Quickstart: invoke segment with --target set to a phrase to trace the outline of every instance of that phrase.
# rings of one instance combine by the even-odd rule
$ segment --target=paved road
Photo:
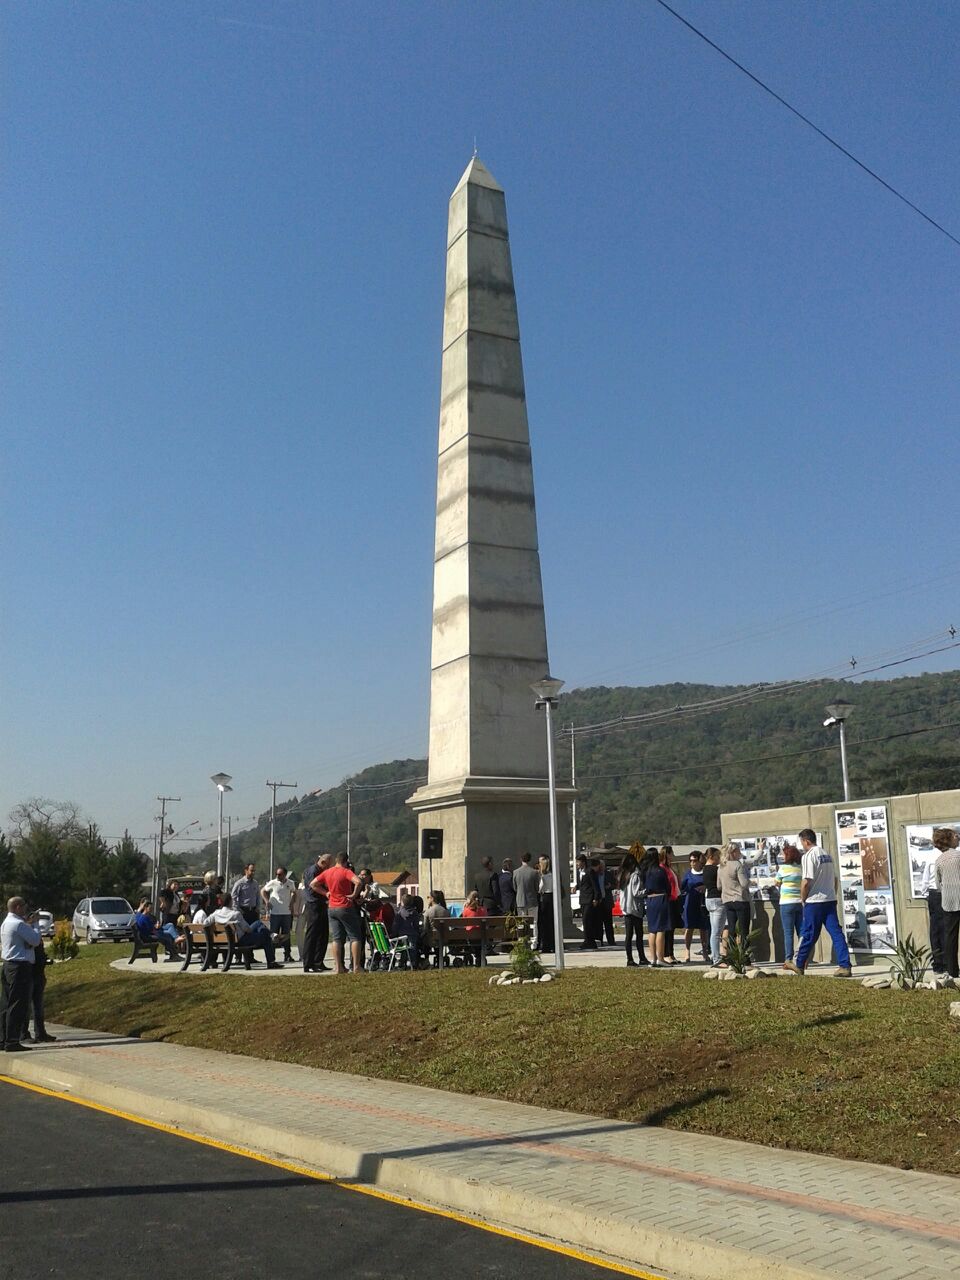
[[[209,1274],[242,1280],[281,1276],[288,1280],[342,1277],[346,1280],[508,1280],[610,1280],[615,1272],[433,1215],[399,1206],[14,1086],[0,1083],[0,1109],[3,1157],[0,1161],[0,1280],[34,1280],[38,1276],[70,1277],[74,1280],[170,1280],[171,1276]]]

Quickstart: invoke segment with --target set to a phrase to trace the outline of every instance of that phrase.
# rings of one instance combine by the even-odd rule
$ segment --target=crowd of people
[[[530,854],[524,854],[516,871],[508,858],[497,872],[486,858],[462,906],[452,912],[441,889],[433,890],[425,903],[421,895],[402,889],[394,900],[377,884],[370,868],[354,869],[346,854],[322,854],[306,868],[299,882],[282,865],[263,887],[257,881],[255,864],[248,864],[228,891],[223,878],[208,870],[201,891],[183,894],[176,879],[160,891],[156,910],[148,899],[140,900],[133,924],[142,943],[164,948],[169,963],[182,959],[187,925],[212,923],[232,926],[240,946],[264,953],[268,968],[281,968],[293,962],[292,943],[296,939],[300,965],[305,973],[328,972],[328,951],[335,973],[372,971],[392,963],[418,969],[441,963],[441,938],[436,922],[456,915],[465,922],[466,942],[455,947],[449,961],[456,964],[483,964],[482,927],[467,922],[492,916],[525,915],[536,921],[538,949],[553,950],[553,880],[548,859],[540,858],[535,868]],[[377,948],[371,924],[383,925],[388,950]]]
[[[169,963],[182,959],[187,924],[231,925],[241,946],[262,951],[269,969],[293,963],[292,942],[296,939],[300,964],[306,973],[326,972],[328,950],[336,973],[369,971],[397,962],[412,969],[441,963],[441,921],[457,914],[466,922],[492,916],[519,916],[535,922],[535,950],[554,951],[553,896],[556,889],[548,858],[522,854],[516,867],[508,857],[497,870],[490,858],[484,858],[461,907],[451,910],[441,889],[433,890],[425,904],[419,894],[402,889],[395,900],[377,884],[369,867],[356,871],[344,854],[323,854],[307,867],[299,883],[282,865],[263,887],[251,862],[228,890],[222,877],[207,871],[201,891],[182,893],[176,879],[160,891],[156,907],[147,898],[140,901],[133,923],[141,942],[164,947]],[[700,961],[723,969],[731,940],[743,945],[750,935],[752,885],[738,843],[692,851],[684,875],[678,876],[672,847],[633,847],[614,868],[602,858],[578,854],[574,889],[582,917],[583,950],[620,945],[614,931],[615,903],[623,920],[626,965],[659,967],[691,962],[697,945]],[[835,862],[808,828],[780,852],[776,883],[785,950],[783,967],[802,975],[823,929],[828,933],[837,956],[837,977],[851,974],[850,955],[838,910]],[[21,898],[11,898],[2,927],[2,1045],[8,1050],[25,1042],[50,1040],[43,1017],[46,955],[42,939]],[[954,828],[936,828],[931,839],[940,856],[929,864],[922,887],[929,915],[932,971],[960,978],[960,836]],[[467,922],[466,940],[453,957],[457,963],[483,963],[482,929]],[[387,951],[377,946],[370,925],[382,925]]]
[[[614,944],[614,903],[617,890],[625,928],[626,965],[670,966],[682,961],[675,953],[676,934],[682,933],[685,964],[693,959],[691,948],[697,938],[702,961],[720,969],[728,966],[725,957],[731,941],[745,947],[751,934],[752,882],[739,845],[732,841],[719,848],[714,846],[691,852],[688,870],[678,879],[672,846],[646,849],[637,844],[624,856],[617,871],[606,866],[604,859],[580,854],[577,859],[577,891],[583,926],[583,950]],[[836,874],[832,857],[817,844],[815,833],[809,829],[799,833],[800,847],[786,844],[776,879],[786,950],[783,968],[802,974],[822,930],[826,929],[835,947],[838,964],[836,976],[851,976],[850,955],[838,915]],[[795,956],[794,939],[801,940]]]

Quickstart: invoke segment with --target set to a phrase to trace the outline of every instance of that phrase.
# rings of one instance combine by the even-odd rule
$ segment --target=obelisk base
[[[534,865],[541,854],[550,857],[549,793],[545,779],[467,777],[422,787],[406,801],[418,815],[418,854],[422,845],[419,834],[425,828],[443,829],[443,859],[419,862],[420,892],[425,899],[432,879],[433,886],[442,890],[449,900],[461,901],[473,886],[484,856],[489,856],[498,872],[505,858],[510,858],[516,869],[524,852],[531,852]],[[572,788],[557,788],[560,875],[566,891],[570,887],[570,840],[569,805],[577,794]],[[564,915],[569,923],[569,895],[564,901]]]

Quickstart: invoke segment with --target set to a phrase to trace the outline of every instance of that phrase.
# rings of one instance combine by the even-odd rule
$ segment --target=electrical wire
[[[720,46],[663,0],[654,0],[659,5],[749,79],[873,179],[958,247],[960,247],[960,240],[942,225],[820,127]]]
[[[563,726],[559,731],[561,737],[593,737],[655,723],[663,723],[742,706],[786,693],[821,682],[827,677],[839,682],[846,682],[953,649],[960,648],[960,641],[953,641],[949,644],[927,649],[920,653],[898,658],[844,674],[834,674],[829,677],[821,673],[793,680],[764,685],[754,685],[722,697],[612,719],[583,726],[575,725]],[[951,634],[950,629],[936,634],[942,636]],[[914,647],[919,641],[903,648]]]
[[[635,771],[606,774],[577,774],[577,788],[582,780],[617,780],[675,773],[730,768],[742,765],[763,764],[784,759],[836,751],[836,744],[793,750],[772,755],[740,758],[729,760]],[[860,739],[847,745],[851,747],[857,747],[954,728],[960,728],[960,721],[896,732],[892,734]]]

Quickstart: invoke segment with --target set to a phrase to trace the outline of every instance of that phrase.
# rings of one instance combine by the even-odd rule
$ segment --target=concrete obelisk
[[[418,814],[418,827],[443,829],[443,858],[432,866],[433,884],[458,897],[471,886],[482,856],[491,855],[498,870],[502,859],[530,851],[535,857],[550,852],[545,725],[529,685],[549,671],[530,448],[516,304],[503,190],[475,156],[451,196],[448,222],[437,489],[428,782],[408,802]],[[567,852],[567,804],[572,792],[560,792],[560,849]],[[428,883],[424,865],[420,884]]]

